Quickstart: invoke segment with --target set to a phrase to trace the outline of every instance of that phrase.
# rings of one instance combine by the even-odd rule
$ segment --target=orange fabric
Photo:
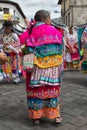
[[[31,109],[28,110],[29,116],[29,117],[34,119],[38,119],[42,117],[46,117],[51,119],[56,118],[60,116],[60,106],[59,104],[57,108],[45,108],[41,110],[29,110]]]

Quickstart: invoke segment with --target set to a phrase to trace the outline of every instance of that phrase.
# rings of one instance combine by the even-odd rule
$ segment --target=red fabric
[[[62,33],[63,36],[64,34],[64,29],[62,28],[57,28],[58,31]]]
[[[75,51],[75,53],[70,53],[72,61],[79,60],[80,60],[80,56],[78,50],[78,48],[76,47],[74,47]]]
[[[16,55],[13,51],[12,53],[11,51],[10,56],[15,56]]]
[[[33,87],[33,88],[29,86],[31,77],[31,73],[33,72],[27,72],[26,75],[26,87],[27,97],[34,98],[38,98],[42,99],[51,98],[58,97],[60,94],[60,85],[56,86],[52,86],[46,85],[44,87],[44,85],[40,87]]]

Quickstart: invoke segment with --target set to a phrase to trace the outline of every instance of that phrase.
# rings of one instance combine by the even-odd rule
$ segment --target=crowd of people
[[[12,21],[6,21],[3,23],[3,27],[4,31],[0,35],[0,53],[4,52],[6,55],[8,59],[5,64],[1,65],[0,66],[0,71],[1,69],[4,76],[4,77],[8,79],[9,82],[11,78],[15,82],[20,82],[20,73],[22,73],[21,64],[21,60],[24,55],[33,53],[34,55],[34,66],[32,70],[33,71],[26,71],[26,91],[28,108],[28,112],[29,118],[31,118],[34,120],[35,124],[39,124],[40,120],[40,118],[45,117],[56,120],[55,121],[55,123],[61,123],[62,119],[60,113],[60,100],[59,100],[62,81],[62,75],[65,68],[64,67],[64,63],[66,64],[66,68],[69,70],[73,68],[76,69],[81,69],[81,66],[85,64],[87,59],[87,44],[86,46],[87,38],[87,29],[86,27],[84,31],[81,40],[81,46],[80,51],[79,53],[78,39],[78,35],[74,32],[72,27],[69,27],[69,31],[65,36],[57,29],[53,26],[51,24],[51,19],[50,14],[48,11],[44,10],[40,10],[35,13],[34,20],[33,24],[29,24],[29,22],[26,23],[28,23],[28,27],[26,31],[21,34],[20,37],[15,33],[13,29],[13,25]],[[22,48],[22,45],[27,48],[27,52],[25,54]]]

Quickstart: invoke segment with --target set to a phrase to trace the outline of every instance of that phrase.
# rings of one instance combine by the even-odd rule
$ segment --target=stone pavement
[[[41,119],[41,121],[39,125],[34,125],[33,121],[30,119],[28,119],[27,107],[26,96],[25,85],[25,81],[19,84],[8,83],[4,82],[0,83],[0,130],[36,130],[34,129],[41,130],[87,130],[87,74],[84,74],[78,71],[66,71],[68,72],[64,72],[63,79],[63,84],[62,84],[60,100],[61,106],[61,115],[63,119],[62,123],[58,125],[55,124],[54,121],[45,119]]]

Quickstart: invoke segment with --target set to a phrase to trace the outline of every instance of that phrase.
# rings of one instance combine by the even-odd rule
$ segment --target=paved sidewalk
[[[58,125],[55,124],[54,121],[52,121],[45,119],[41,119],[41,121],[39,125],[34,125],[32,121],[33,120],[28,119],[27,106],[26,98],[25,85],[25,81],[19,84],[8,83],[2,82],[4,83],[0,83],[0,130],[36,130],[34,129],[41,130],[87,130],[87,74],[82,74],[81,72],[77,71],[72,71],[68,72],[64,72],[63,79],[63,84],[61,90],[60,102],[61,104],[61,115],[63,119],[62,123]]]

